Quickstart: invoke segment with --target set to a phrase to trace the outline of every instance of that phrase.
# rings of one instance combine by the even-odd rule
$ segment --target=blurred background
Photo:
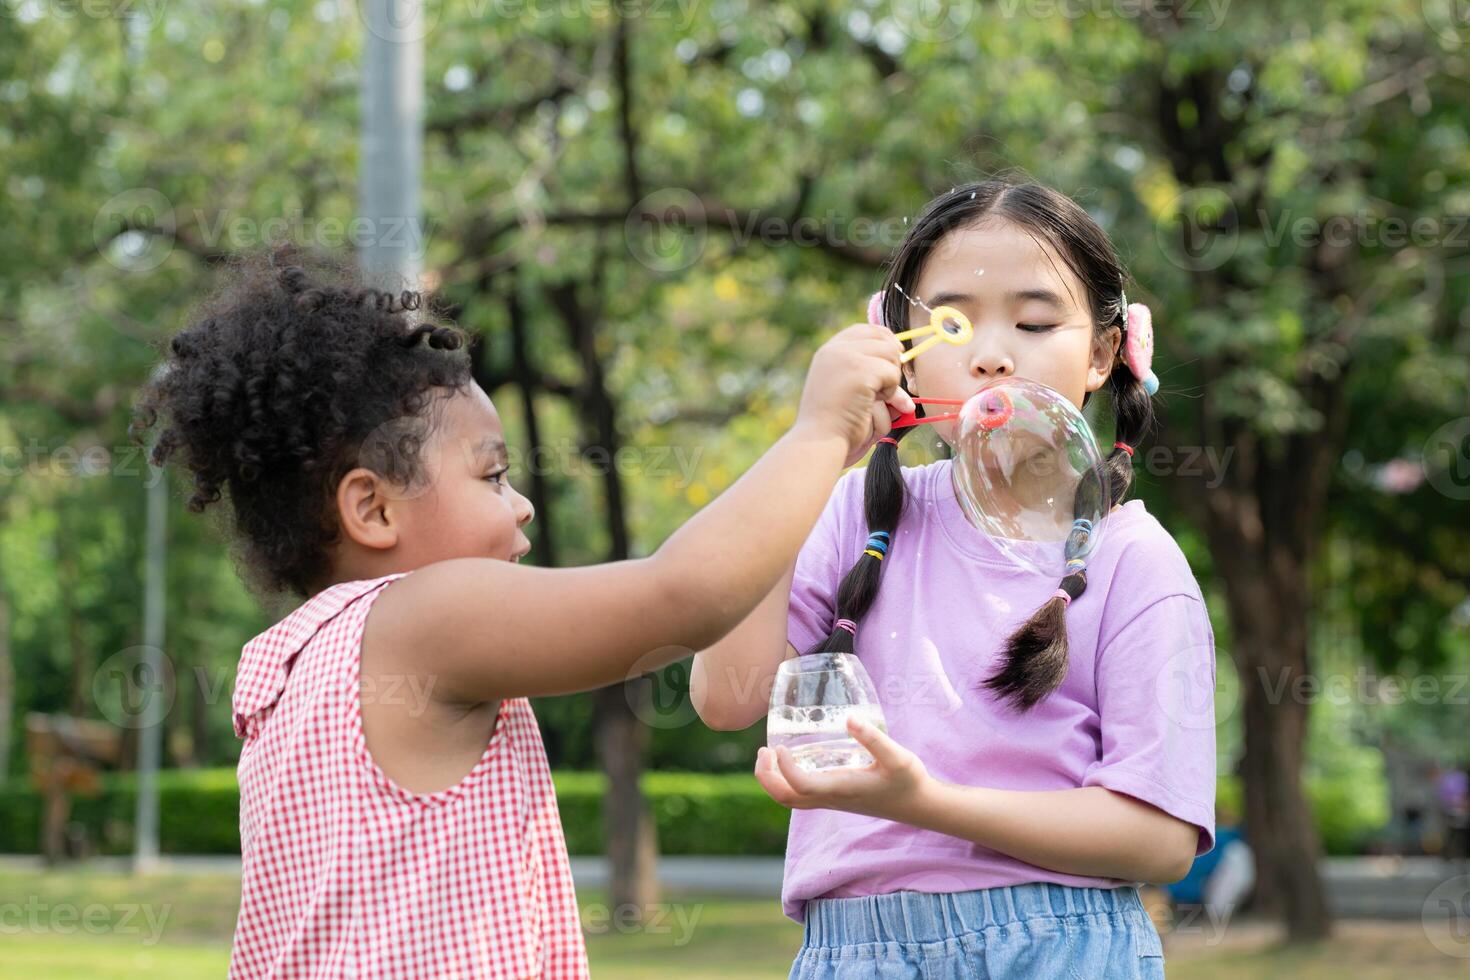
[[[238,800],[229,701],[239,647],[287,609],[245,592],[211,519],[185,513],[182,486],[155,473],[126,433],[134,393],[224,260],[277,242],[352,254],[384,276],[414,279],[474,338],[475,372],[508,424],[516,483],[537,505],[531,561],[566,566],[646,554],[728,484],[790,423],[809,353],[831,331],[858,320],[908,222],[934,194],[971,179],[1021,173],[1072,195],[1107,228],[1155,315],[1162,425],[1137,458],[1138,492],[1183,546],[1210,602],[1220,654],[1216,674],[1189,680],[1217,717],[1221,846],[1178,886],[1150,894],[1174,976],[1463,976],[1470,964],[1466,770],[1470,755],[1470,8],[1455,0],[995,0],[190,0],[0,0],[0,880],[0,976],[197,976],[224,972],[238,899]],[[801,937],[776,904],[787,817],[748,776],[763,730],[712,733],[693,716],[684,662],[614,689],[537,703],[575,865],[595,977],[783,976]],[[906,463],[940,458],[930,435],[904,441]]]

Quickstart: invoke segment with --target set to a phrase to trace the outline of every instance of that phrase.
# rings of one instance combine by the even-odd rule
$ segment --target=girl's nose
[[[977,351],[971,358],[970,365],[970,373],[977,378],[990,379],[1013,375],[1015,370],[1013,361],[1006,352],[991,348]]]
[[[535,513],[535,508],[528,498],[516,491],[516,500],[514,506],[514,511],[518,527],[523,527],[533,520]]]

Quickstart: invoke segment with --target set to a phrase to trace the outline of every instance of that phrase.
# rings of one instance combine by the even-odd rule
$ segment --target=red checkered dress
[[[242,900],[231,956],[232,977],[487,978],[583,978],[589,976],[582,933],[550,771],[532,710],[526,698],[505,699],[482,757],[457,785],[431,795],[409,792],[389,779],[369,756],[363,733],[358,695],[361,639],[371,603],[398,574],[378,579],[343,583],[324,590],[243,648],[233,700],[235,733],[245,740],[237,772],[241,790]]]

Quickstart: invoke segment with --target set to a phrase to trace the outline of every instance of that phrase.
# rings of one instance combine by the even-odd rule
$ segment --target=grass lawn
[[[0,980],[97,980],[104,977],[155,980],[224,976],[238,900],[238,878],[227,874],[158,875],[141,878],[93,870],[41,871],[0,865]],[[628,930],[607,913],[604,896],[588,891],[580,895],[593,976],[599,980],[784,977],[800,940],[800,928],[782,917],[776,901],[674,897],[643,930]],[[1419,922],[1339,922],[1333,940],[1313,947],[1280,949],[1276,931],[1265,923],[1237,922],[1216,936],[1166,936],[1168,975],[1175,980],[1252,980],[1290,976],[1296,980],[1393,980],[1406,975],[1432,980],[1470,976],[1470,960],[1437,951]],[[1430,926],[1447,949],[1455,948],[1448,922]]]
[[[101,977],[158,980],[225,975],[239,897],[239,878],[229,874],[165,874],[136,878],[119,873],[73,870],[46,872],[0,866],[0,980],[96,980]],[[774,901],[683,897],[669,900],[642,930],[629,930],[609,913],[605,896],[591,891],[579,893],[594,977],[617,979],[668,977],[747,978],[785,976],[801,938],[801,928],[783,917]]]
[[[1166,945],[1167,972],[1171,980],[1272,980],[1287,977],[1297,980],[1399,980],[1404,977],[1429,978],[1464,978],[1470,975],[1470,951],[1464,938],[1455,934],[1448,919],[1422,924],[1418,921],[1344,920],[1335,924],[1333,937],[1325,942],[1297,947],[1282,947],[1278,928],[1262,923],[1241,923],[1231,926],[1224,941],[1212,946],[1180,942]],[[1429,940],[1433,935],[1443,950],[1458,950],[1458,957],[1443,951]]]
[[[224,976],[228,965],[230,938],[239,901],[239,879],[233,875],[162,875],[136,878],[118,873],[72,870],[43,872],[2,867],[0,875],[0,976],[8,980],[95,980],[102,977],[167,979]]]

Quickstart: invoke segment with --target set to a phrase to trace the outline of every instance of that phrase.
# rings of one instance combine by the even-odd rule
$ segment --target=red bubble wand
[[[963,406],[976,400],[976,422],[982,429],[995,430],[1006,424],[1014,414],[1014,404],[1006,391],[996,389],[981,392],[969,400],[914,397],[913,401],[918,405]],[[903,428],[926,423],[935,423],[959,418],[962,412],[954,412],[918,418],[916,412],[898,414],[891,422],[891,429]]]

